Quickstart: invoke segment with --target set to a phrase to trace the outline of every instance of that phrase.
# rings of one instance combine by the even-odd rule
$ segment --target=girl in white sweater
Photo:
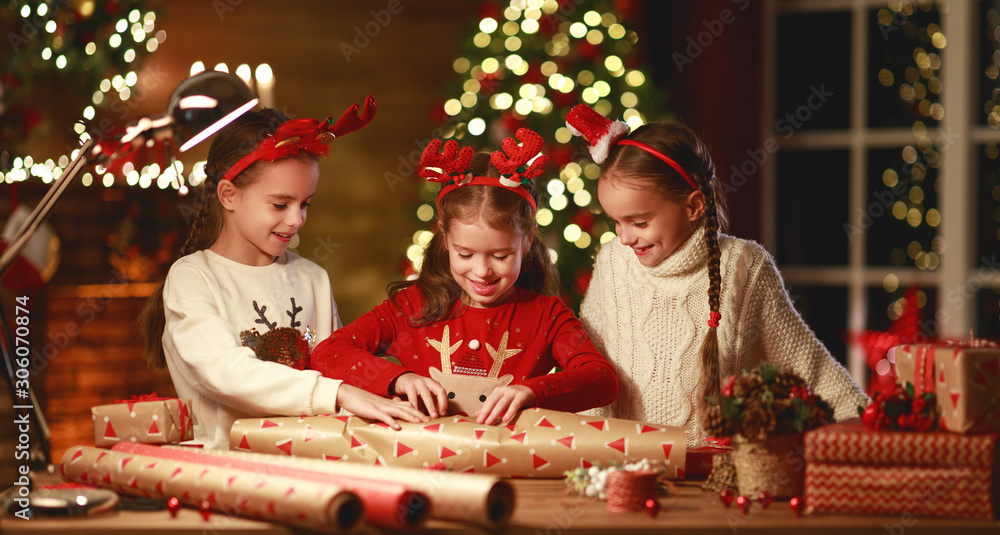
[[[360,122],[354,107],[336,124],[308,119],[288,120],[283,114],[269,109],[245,114],[218,133],[208,154],[202,203],[180,258],[172,266],[161,289],[152,294],[137,324],[151,365],[168,368],[179,398],[191,398],[195,420],[195,440],[208,448],[228,448],[230,427],[236,419],[246,416],[333,414],[341,407],[361,416],[380,419],[398,429],[394,417],[413,422],[427,419],[403,401],[389,400],[309,370],[260,359],[242,340],[254,330],[262,334],[284,326],[299,331],[310,328],[322,339],[341,326],[327,273],[321,267],[286,250],[304,222],[319,179],[318,159],[329,151],[326,141],[365,126],[374,113],[374,100],[368,101]]]
[[[621,121],[611,122],[581,103],[567,115],[567,124],[590,141],[592,158],[602,166],[597,196],[605,212],[613,221],[619,239],[606,242],[598,254],[589,288],[581,307],[581,320],[598,347],[604,352],[616,370],[620,381],[619,398],[597,414],[686,427],[691,448],[704,444],[703,421],[710,397],[719,395],[722,379],[767,361],[794,370],[834,409],[836,420],[857,416],[857,407],[867,405],[869,399],[812,332],[794,308],[771,256],[759,244],[723,234],[727,221],[724,199],[707,146],[686,126],[676,123],[652,123],[632,131]]]

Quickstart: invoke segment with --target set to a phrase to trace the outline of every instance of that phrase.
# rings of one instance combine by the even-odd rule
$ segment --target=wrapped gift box
[[[665,466],[667,477],[683,478],[685,474],[686,436],[683,428],[610,418],[598,418],[536,408],[523,411],[508,425],[496,426],[479,424],[465,417],[448,417],[433,419],[426,423],[399,422],[401,430],[393,430],[383,423],[352,416],[281,417],[237,420],[232,426],[230,438],[231,448],[236,450],[319,458],[393,467],[421,468],[435,466],[457,471],[516,477],[562,478],[565,471],[596,464],[621,463],[643,459]]]
[[[926,392],[936,392],[941,428],[948,431],[963,433],[1000,432],[1000,348],[990,342],[975,341],[968,344],[928,345],[904,345],[895,347],[895,365],[899,384],[912,383],[917,396]]]
[[[963,435],[944,432],[910,432],[876,431],[867,428],[855,420],[825,427],[805,433],[805,455],[806,464],[805,499],[807,513],[832,513],[911,514],[915,516],[952,516],[970,518],[991,519],[997,517],[1000,479],[996,461],[997,434]]]
[[[96,406],[91,409],[94,428],[95,446],[100,447],[109,447],[120,442],[133,442],[153,444],[175,444],[193,438],[193,425],[190,407],[191,401],[186,399],[168,398],[157,398],[155,394],[121,401],[111,404]]]

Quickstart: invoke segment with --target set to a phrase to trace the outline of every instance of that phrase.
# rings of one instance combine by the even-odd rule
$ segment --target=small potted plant
[[[833,411],[827,403],[812,392],[807,383],[794,372],[771,365],[764,364],[751,371],[729,377],[718,399],[714,399],[706,418],[706,430],[711,437],[731,438],[733,447],[732,460],[736,470],[736,478],[740,493],[747,496],[755,496],[764,490],[776,498],[799,496],[803,488],[805,463],[802,458],[804,432],[832,422]]]

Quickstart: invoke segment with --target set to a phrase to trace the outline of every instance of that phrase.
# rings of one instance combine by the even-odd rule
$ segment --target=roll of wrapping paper
[[[274,457],[266,460],[239,459],[231,456],[219,455],[217,450],[163,448],[153,445],[133,443],[121,443],[111,447],[114,451],[172,460],[189,462],[304,480],[315,481],[340,485],[358,495],[364,505],[367,520],[370,524],[397,530],[414,529],[421,526],[427,519],[431,503],[427,495],[411,490],[401,483],[384,481],[375,479],[331,474],[327,472],[303,469],[290,465],[287,458]]]
[[[430,514],[431,518],[478,524],[493,528],[506,525],[514,508],[514,493],[510,483],[496,476],[410,468],[375,467],[353,463],[317,459],[235,451],[212,451],[212,455],[220,455],[238,459],[280,464],[306,470],[313,470],[335,475],[400,483],[413,490],[420,491],[430,497],[431,507]],[[161,449],[183,449],[183,446],[164,445]]]
[[[61,470],[64,479],[112,489],[122,493],[143,497],[164,499],[174,496],[187,505],[198,506],[206,500],[214,511],[229,515],[245,515],[304,528],[328,532],[353,533],[362,528],[364,517],[364,506],[356,495],[340,486],[209,465],[81,446],[75,446],[67,449],[62,459]]]

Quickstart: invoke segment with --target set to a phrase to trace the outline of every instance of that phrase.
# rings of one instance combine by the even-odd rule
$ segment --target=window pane
[[[977,245],[976,258],[979,263],[985,263],[984,259],[995,260],[1000,260],[1000,149],[996,143],[989,143],[977,148],[978,171],[976,174],[978,182],[977,189],[978,208],[977,215]]]
[[[869,151],[867,165],[867,193],[863,213],[851,214],[849,223],[852,239],[863,237],[867,240],[867,264],[879,266],[906,266],[932,270],[938,268],[943,245],[936,232],[941,220],[937,197],[937,168],[940,163],[940,155],[930,146],[925,153],[910,145],[901,149],[881,149]]]
[[[847,352],[846,336],[847,308],[847,289],[843,287],[819,286],[803,286],[790,287],[789,291],[796,308],[800,313],[808,326],[812,329],[818,338],[841,364],[846,366]]]
[[[778,199],[778,263],[784,265],[792,264],[805,265],[846,265],[848,260],[848,236],[844,229],[844,223],[848,210],[848,152],[844,150],[793,151],[788,150],[778,153]]]
[[[986,289],[977,292],[977,318],[974,336],[978,338],[987,338],[995,340],[1000,339],[1000,290]]]
[[[896,2],[893,7],[869,11],[868,89],[868,124],[872,127],[915,127],[919,130],[935,126],[945,112],[939,103],[942,81],[938,74],[941,64],[939,50],[945,43],[939,24],[940,17],[934,5],[922,2],[917,8],[910,2]]]
[[[775,133],[790,137],[796,130],[843,129],[849,127],[851,35],[851,14],[847,12],[822,12],[818,13],[785,13],[778,16],[778,97]]]
[[[977,42],[973,46],[978,45],[979,57],[976,65],[979,70],[979,94],[976,100],[976,116],[980,125],[988,125],[995,129],[1000,128],[1000,96],[997,92],[998,86],[998,71],[1000,71],[1000,2],[994,1],[980,2],[977,32]]]

